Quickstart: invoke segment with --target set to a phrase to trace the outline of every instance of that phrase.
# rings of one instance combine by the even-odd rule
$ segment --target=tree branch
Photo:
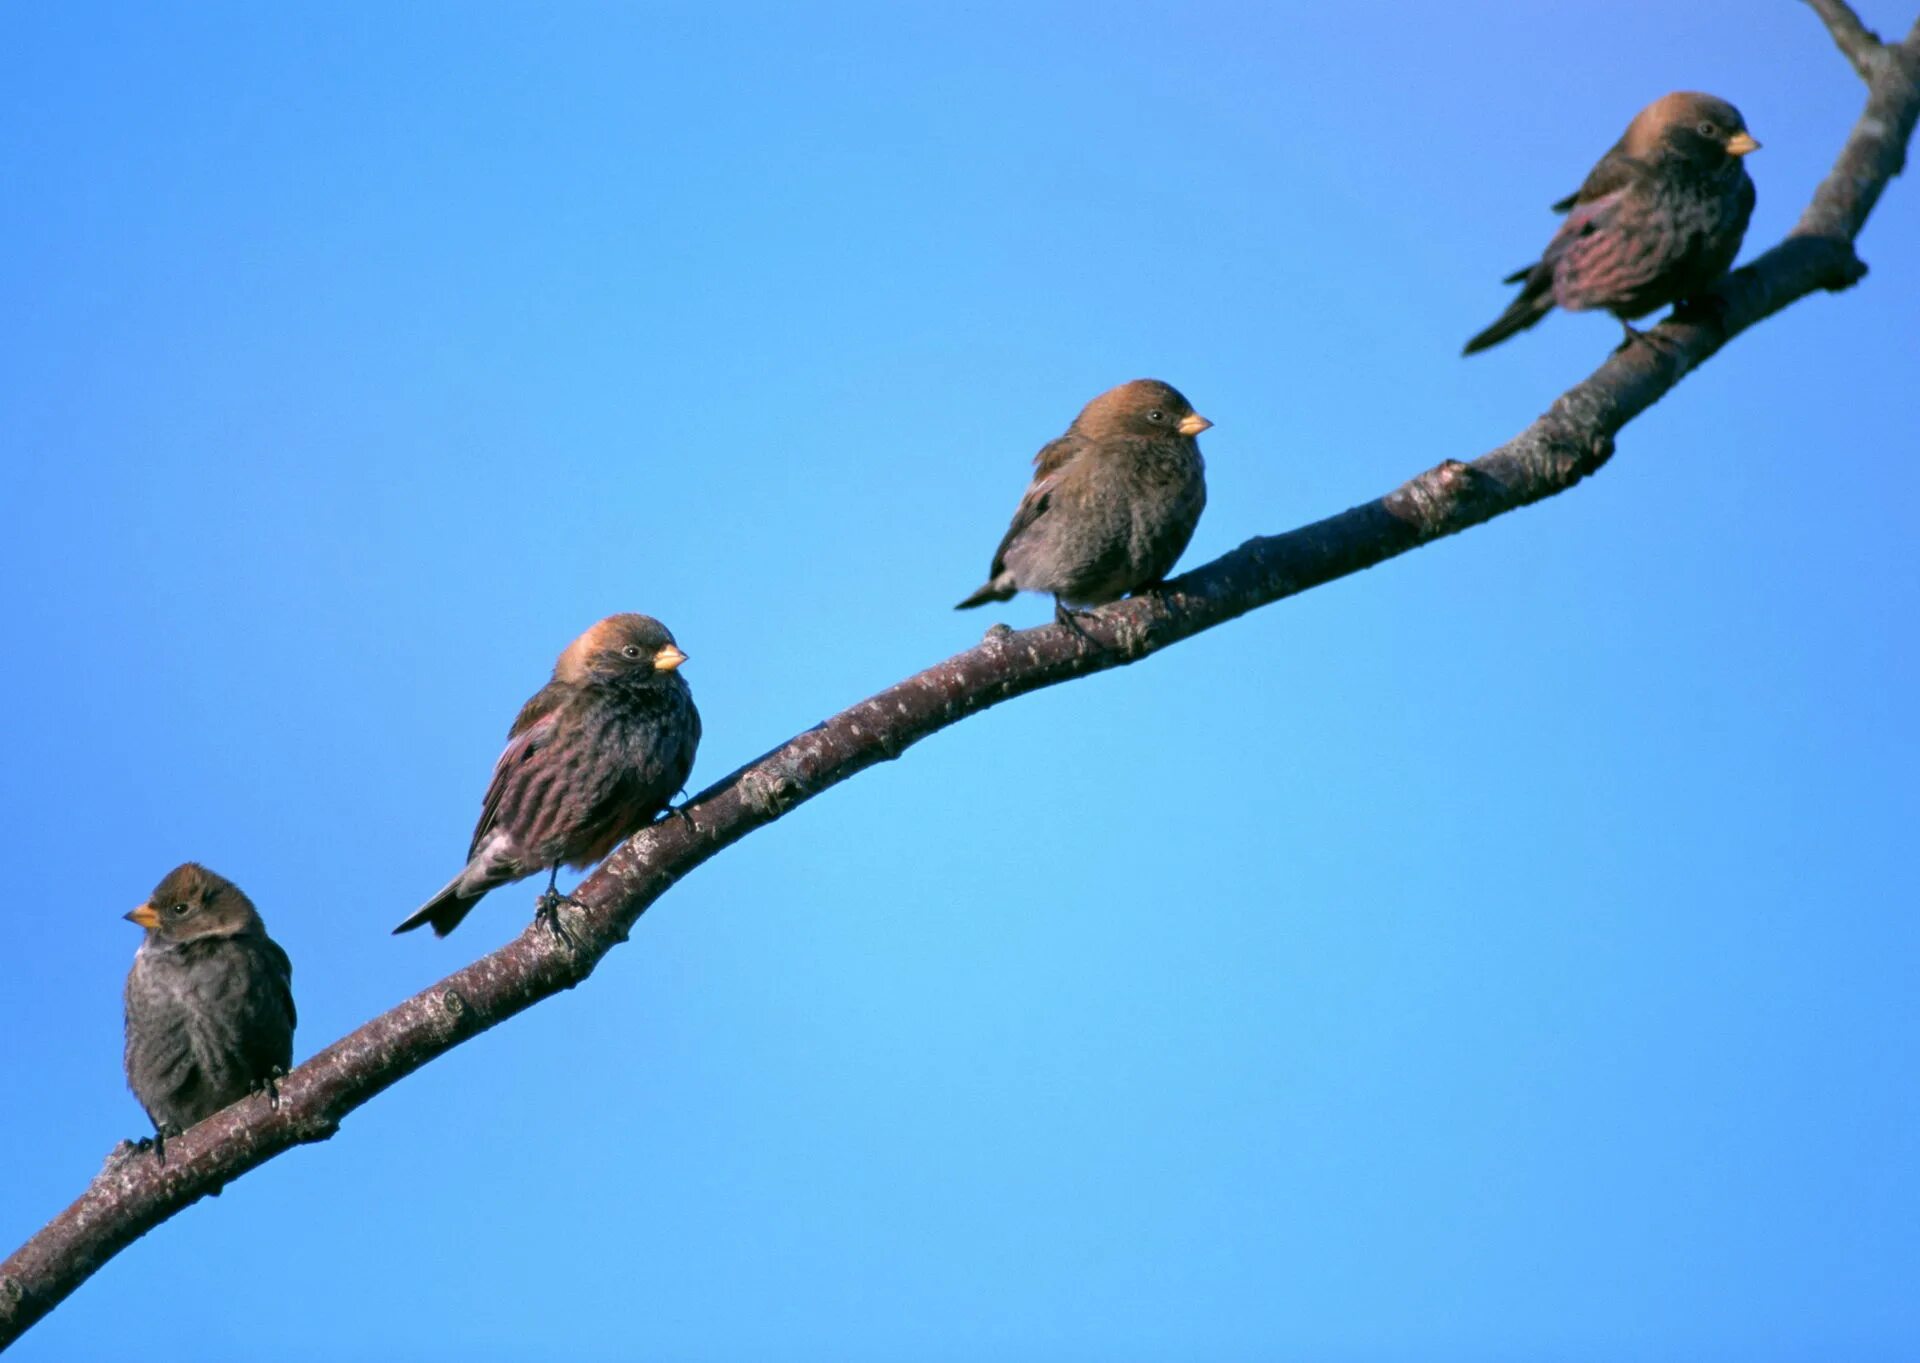
[[[1862,25],[1844,0],[1807,0],[1827,24],[1837,45],[1869,84],[1869,102],[1831,170],[1817,190],[1791,235],[1852,239],[1856,237],[1889,180],[1902,172],[1917,113],[1912,91],[1920,76],[1920,19],[1900,45],[1886,45]]]
[[[1807,0],[1828,28],[1835,43],[1864,80],[1872,81],[1883,45],[1877,34],[1866,28],[1845,0]]]
[[[1808,0],[1870,88],[1868,105],[1790,236],[1720,284],[1712,307],[1686,309],[1648,333],[1655,343],[1619,350],[1512,441],[1468,463],[1447,460],[1380,498],[1285,534],[1255,539],[1156,592],[1109,606],[1086,620],[1088,640],[1056,624],[1018,632],[996,624],[979,644],[832,717],[712,785],[688,804],[687,818],[669,817],[633,838],[582,884],[570,926],[581,944],[576,952],[538,926],[320,1051],[281,1082],[278,1107],[250,1098],[167,1143],[168,1163],[120,1147],[83,1195],[0,1265],[0,1348],[15,1340],[124,1247],[189,1205],[293,1146],[330,1138],[346,1115],[434,1058],[541,1000],[579,983],[676,881],[740,838],[871,765],[895,758],[917,740],[1014,696],[1135,660],[1246,613],[1569,489],[1611,457],[1614,435],[1737,334],[1813,291],[1845,289],[1866,274],[1851,245],[1889,179],[1899,171],[1920,109],[1920,26],[1898,47],[1881,44],[1840,0]]]

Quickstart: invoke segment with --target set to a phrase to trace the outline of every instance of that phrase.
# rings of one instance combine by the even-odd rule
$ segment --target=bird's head
[[[1637,159],[1647,161],[1675,158],[1717,170],[1761,147],[1750,134],[1739,111],[1723,99],[1696,92],[1675,92],[1658,99],[1641,111],[1631,123],[1623,140],[1625,152]]]
[[[621,613],[600,620],[570,644],[560,656],[553,673],[556,680],[577,685],[618,679],[664,681],[688,658],[677,646],[669,629],[652,617],[635,613]]]
[[[191,861],[173,869],[157,885],[148,900],[125,915],[126,919],[148,930],[149,935],[172,944],[216,937],[230,937],[263,931],[257,911],[245,893],[227,879]]]
[[[1178,390],[1156,379],[1137,379],[1109,390],[1090,401],[1073,423],[1076,430],[1095,439],[1105,436],[1195,437],[1213,424],[1198,413]]]

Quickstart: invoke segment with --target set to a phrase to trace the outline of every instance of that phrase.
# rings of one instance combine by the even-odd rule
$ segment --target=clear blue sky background
[[[1864,238],[1865,286],[1808,301],[1742,339],[1626,433],[1613,464],[1573,494],[1245,619],[1136,667],[1022,700],[945,733],[757,834],[677,887],[587,985],[476,1041],[124,1253],[21,1344],[21,1360],[425,1359],[1911,1359],[1920,1353],[1916,1092],[1914,403],[1920,183],[1896,183]],[[119,918],[177,861],[201,858],[247,888],[296,962],[301,1057],[522,928],[534,887],[497,894],[447,943],[386,932],[456,868],[507,723],[575,632],[615,609],[654,612],[677,631],[707,727],[695,785],[975,638],[995,616],[947,609],[979,580],[1037,449],[1097,390],[1141,374],[1176,382],[1209,417],[1210,506],[1186,563],[1376,496],[1420,469],[1506,440],[1614,345],[1609,319],[1559,316],[1487,357],[1457,358],[1554,225],[1549,212],[1647,99],[1690,86],[1733,98],[1764,145],[1749,256],[1786,232],[1862,106],[1862,87],[1800,5],[690,7],[385,4],[13,5],[0,10],[0,425],[6,494],[9,930],[0,965],[0,1241],[13,1246],[78,1193],[115,1140],[144,1126],[120,1076],[120,985],[138,935]]]

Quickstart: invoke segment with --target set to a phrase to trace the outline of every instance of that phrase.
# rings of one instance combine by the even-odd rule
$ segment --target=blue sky
[[[618,1358],[1899,1359],[1920,1353],[1914,793],[1913,319],[1920,308],[1920,186],[1895,183],[1860,244],[1872,276],[1747,334],[1624,434],[1614,463],[1577,492],[1227,626],[1140,665],[1018,701],[939,736],[755,835],[678,886],[587,985],[474,1042],[125,1252],[18,1346],[20,1359]],[[1485,357],[1456,358],[1553,227],[1549,212],[1644,102],[1675,87],[1730,97],[1763,143],[1749,256],[1786,232],[1857,114],[1863,89],[1801,5],[1297,6],[642,7],[637,5],[11,6],[0,12],[0,413],[10,516],[7,803],[16,911],[1,974],[0,1241],[11,1247],[64,1205],[141,1117],[119,1075],[119,991],[137,934],[119,919],[177,861],[199,858],[243,884],[295,961],[302,1057],[520,929],[534,887],[497,893],[446,943],[386,932],[456,868],[507,723],[573,634],[612,610],[647,610],[675,629],[707,728],[695,786],[978,636],[995,615],[947,609],[979,580],[1036,450],[1096,391],[1141,374],[1174,381],[1206,415],[1211,500],[1186,564],[1377,495],[1423,467],[1501,443],[1603,358],[1619,333],[1607,318],[1558,316]],[[1038,624],[1047,603],[1023,598],[997,617]]]

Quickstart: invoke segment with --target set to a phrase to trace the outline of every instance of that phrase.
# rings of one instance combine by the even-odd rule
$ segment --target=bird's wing
[[[1563,306],[1615,306],[1655,280],[1668,259],[1672,225],[1625,188],[1575,206],[1550,245],[1545,259],[1552,263],[1554,297]]]
[[[1035,481],[1062,470],[1083,448],[1084,442],[1070,432],[1044,445],[1034,458]]]
[[[1004,571],[1006,554],[1014,543],[1049,507],[1053,490],[1061,473],[1084,448],[1084,443],[1070,432],[1044,445],[1034,458],[1035,473],[994,556],[989,574],[990,580]]]
[[[1050,496],[1056,475],[1036,477],[1025,492],[1008,529],[996,550],[989,572],[989,580],[998,578],[1005,569],[1007,554],[1023,533],[1034,524],[1050,505]]]
[[[1550,211],[1565,215],[1580,203],[1599,199],[1616,192],[1647,171],[1644,163],[1628,155],[1617,145],[1597,162],[1578,190],[1552,204]]]
[[[509,731],[509,739],[514,738],[559,707],[571,692],[571,688],[565,684],[557,681],[551,681],[524,704]]]
[[[1597,163],[1577,191],[1554,205],[1554,212],[1568,212],[1580,205],[1596,202],[1617,194],[1646,175],[1648,169],[1644,163],[1615,149]]]
[[[510,733],[510,740],[496,763],[468,853],[470,859],[477,854],[497,815],[506,789],[522,765],[551,741],[557,723],[560,705],[566,696],[551,684],[532,699],[523,708]]]
[[[1626,186],[1596,198],[1579,200],[1570,210],[1550,241],[1542,256],[1542,263],[1552,268],[1565,256],[1576,251],[1584,253],[1591,250],[1594,238],[1610,235],[1604,229],[1611,227],[1619,217],[1626,199]]]

